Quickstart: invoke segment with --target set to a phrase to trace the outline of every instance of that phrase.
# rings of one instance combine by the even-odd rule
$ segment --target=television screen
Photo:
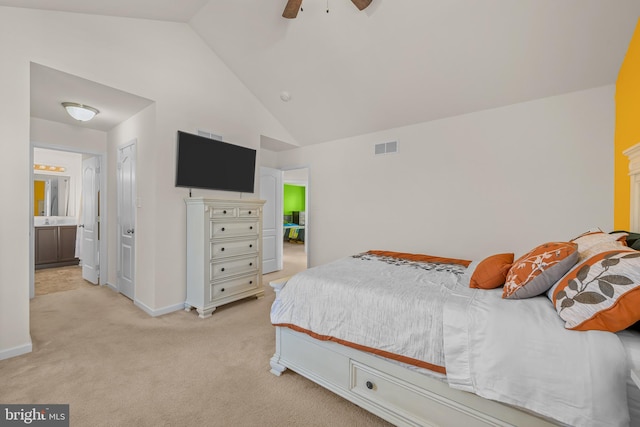
[[[183,187],[254,193],[254,185],[256,150],[184,132],[178,130],[177,147],[176,187]]]

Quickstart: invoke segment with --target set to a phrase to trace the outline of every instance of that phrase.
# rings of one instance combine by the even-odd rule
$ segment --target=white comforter
[[[525,300],[503,300],[500,290],[475,290],[468,287],[469,277],[475,267],[446,266],[433,270],[433,265],[410,262],[398,262],[365,256],[347,258],[300,273],[289,280],[272,306],[271,317],[272,324],[293,325],[316,334],[331,337],[446,368],[446,378],[451,387],[472,392],[484,397],[525,408],[572,426],[626,426],[629,422],[625,382],[628,372],[624,348],[615,334],[600,331],[580,332],[566,330],[548,299],[541,297]]]
[[[466,268],[462,266],[449,266],[393,260],[363,255],[358,257],[348,257],[323,266],[309,269],[291,278],[271,308],[271,320],[273,324],[291,324],[316,334],[327,336],[438,366],[444,368],[444,355],[442,345],[442,308],[449,291],[467,279],[463,279]]]
[[[444,346],[448,384],[452,387],[475,393],[483,397],[526,408],[571,426],[624,426],[629,424],[626,390],[626,380],[629,374],[624,347],[615,334],[599,331],[580,332],[567,330],[548,299],[543,296],[525,300],[505,300],[501,298],[501,289],[459,293],[453,292],[444,308]]]

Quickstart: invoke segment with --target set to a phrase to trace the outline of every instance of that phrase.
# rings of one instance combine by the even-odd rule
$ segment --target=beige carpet
[[[82,268],[79,266],[67,266],[63,267],[51,268],[36,270],[34,276],[34,281],[35,295],[38,296],[58,292],[94,286],[82,278]]]
[[[281,275],[289,275],[305,261],[288,265],[285,256],[285,270],[265,276],[266,297],[236,302],[220,308],[208,319],[199,319],[195,312],[180,311],[156,318],[149,317],[129,300],[105,287],[90,286],[36,297],[31,304],[31,332],[34,348],[32,353],[0,362],[0,403],[70,403],[71,426],[389,426],[386,422],[290,371],[277,378],[269,372],[269,359],[274,351],[274,332],[269,320],[269,311],[274,295],[267,283]]]

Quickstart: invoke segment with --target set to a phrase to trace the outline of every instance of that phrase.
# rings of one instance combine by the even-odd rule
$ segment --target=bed
[[[626,264],[636,262],[635,253],[602,233],[599,237],[608,243],[597,250],[591,245],[568,243],[576,249],[571,261],[564,261],[562,275],[556,270],[549,286],[541,293],[520,298],[504,298],[507,286],[488,289],[470,287],[486,263],[390,252],[372,251],[344,258],[271,283],[277,295],[270,312],[276,335],[276,351],[270,362],[271,372],[279,376],[288,368],[396,425],[417,426],[552,426],[640,425],[640,391],[630,378],[630,370],[640,367],[640,338],[637,332],[626,330],[618,334],[600,330],[571,331],[555,309],[570,299],[578,301],[585,298],[572,294],[572,273],[587,283],[584,265],[596,254],[601,264]],[[614,283],[613,288],[628,292],[633,286]],[[590,272],[599,273],[593,264]],[[558,288],[564,282],[569,288]]]

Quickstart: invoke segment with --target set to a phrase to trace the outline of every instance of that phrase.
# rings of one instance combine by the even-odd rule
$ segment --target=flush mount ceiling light
[[[95,115],[99,113],[99,110],[89,106],[77,103],[71,102],[63,102],[62,105],[66,110],[69,115],[73,118],[79,121],[88,121],[94,118]]]

